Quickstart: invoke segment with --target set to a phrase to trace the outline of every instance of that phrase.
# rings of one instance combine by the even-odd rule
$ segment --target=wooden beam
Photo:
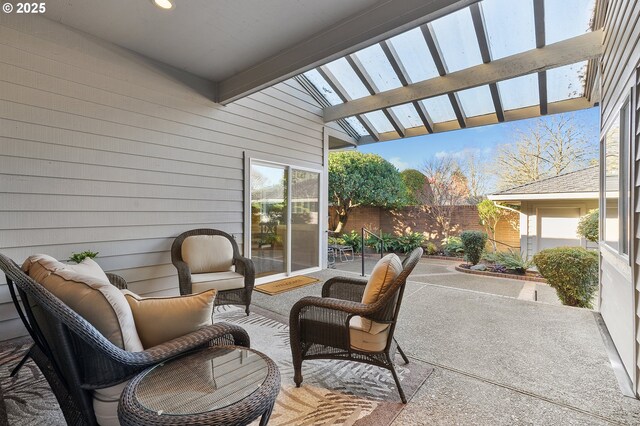
[[[534,12],[535,33],[536,39],[536,48],[543,48],[546,44],[545,21],[544,0],[533,0]]]
[[[371,96],[351,101],[345,104],[328,107],[324,109],[324,118],[325,122],[347,117],[380,109],[455,92],[462,90],[498,82],[553,68],[599,57],[602,53],[602,30],[598,30],[540,48],[524,52],[442,76],[384,92]]]
[[[443,58],[442,54],[431,24],[424,24],[421,28],[424,38],[435,64],[439,74],[442,78],[448,74],[448,70]],[[447,94],[461,129],[466,127],[465,116],[456,93],[452,92]]]
[[[548,112],[547,74],[545,70],[538,73],[539,100],[540,115],[546,115]]]
[[[218,83],[218,99],[220,103],[226,104],[331,61],[347,55],[453,12],[480,0],[380,0],[379,2],[333,24],[304,40],[295,40],[294,44],[278,53],[251,66]]]

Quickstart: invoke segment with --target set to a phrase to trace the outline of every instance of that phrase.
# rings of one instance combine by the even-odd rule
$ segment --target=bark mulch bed
[[[528,272],[526,274],[510,273],[487,271],[470,270],[471,265],[467,264],[460,264],[455,267],[456,271],[470,274],[488,276],[511,279],[527,281],[531,281],[544,283],[548,282],[543,277],[536,273]]]

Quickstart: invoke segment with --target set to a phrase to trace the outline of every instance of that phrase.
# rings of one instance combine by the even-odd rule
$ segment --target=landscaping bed
[[[544,283],[548,282],[541,276],[535,272],[529,272],[529,271],[524,274],[512,272],[496,272],[488,270],[483,271],[479,270],[474,270],[470,269],[472,265],[468,264],[462,264],[455,266],[456,271],[471,274],[496,277],[538,282]]]

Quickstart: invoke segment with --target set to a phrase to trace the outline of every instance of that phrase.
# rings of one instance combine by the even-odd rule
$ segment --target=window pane
[[[364,116],[370,121],[374,128],[378,133],[382,133],[386,132],[395,131],[395,130],[391,124],[382,111],[378,110],[364,114]]]
[[[469,8],[465,8],[458,11],[433,21],[432,24],[436,38],[440,47],[443,58],[449,72],[453,72],[483,63],[482,60]]]
[[[548,101],[553,102],[580,97],[584,95],[584,86],[586,73],[587,61],[551,69],[547,71],[547,81]]]
[[[626,103],[623,107],[620,113],[621,117],[620,121],[621,125],[620,138],[620,191],[619,214],[621,223],[620,232],[620,252],[623,254],[628,254],[629,228],[628,218],[629,218],[630,191],[629,184],[629,169],[630,149],[631,141],[629,136],[630,110],[630,104]]]
[[[482,86],[474,88],[460,91],[459,90],[458,95],[463,111],[467,117],[479,116],[495,112],[495,109],[489,87],[487,86]]]
[[[501,81],[497,83],[501,98],[504,110],[511,110],[540,104],[539,103],[539,90],[537,73],[524,76],[508,80]]]
[[[400,87],[402,86],[397,76],[382,49],[377,43],[356,53],[356,55],[360,60],[376,86],[377,90],[381,92]]]
[[[423,125],[423,123],[415,109],[412,104],[405,104],[401,105],[390,108],[396,115],[404,128],[409,128],[418,127]]]
[[[317,70],[313,69],[304,73],[304,75],[316,88],[325,98],[331,105],[337,105],[343,103],[341,99],[333,90],[320,74]]]
[[[429,114],[433,122],[437,123],[455,120],[456,116],[448,97],[445,95],[427,99],[420,101],[424,106]]]
[[[580,35],[590,31],[590,22],[593,15],[595,4],[595,0],[545,0],[544,4],[545,14],[545,32],[546,44],[550,44]]]
[[[416,82],[425,80],[439,76],[439,74],[432,58],[421,30],[417,28],[412,30],[391,38],[390,42],[396,50],[398,56],[406,71],[411,82]]]
[[[618,209],[620,176],[619,172],[620,152],[619,154],[620,140],[620,122],[618,118],[605,134],[604,145],[604,172],[605,206],[604,237],[605,243],[612,247],[613,249],[618,250],[619,246],[619,213]]]
[[[490,48],[493,60],[498,59],[535,48],[535,34],[533,0],[484,0],[481,4],[484,14],[486,28]]]
[[[327,67],[344,88],[349,98],[356,99],[364,97],[370,94],[360,79],[345,58],[341,58],[326,65]]]

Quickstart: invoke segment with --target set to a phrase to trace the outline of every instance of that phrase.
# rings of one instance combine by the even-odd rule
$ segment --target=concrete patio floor
[[[436,370],[413,397],[393,425],[433,425],[596,424],[640,424],[640,401],[623,396],[613,371],[596,320],[596,313],[588,310],[561,306],[542,286],[545,297],[551,304],[517,299],[525,283],[521,281],[479,277],[452,271],[450,261],[422,260],[407,285],[396,336],[405,351],[411,358],[431,364]],[[318,283],[275,296],[254,293],[253,304],[288,318],[290,307],[303,296],[320,294],[322,284]],[[332,268],[313,275],[323,281],[335,275],[353,275],[357,273]],[[337,268],[350,269],[360,266],[350,262]]]

